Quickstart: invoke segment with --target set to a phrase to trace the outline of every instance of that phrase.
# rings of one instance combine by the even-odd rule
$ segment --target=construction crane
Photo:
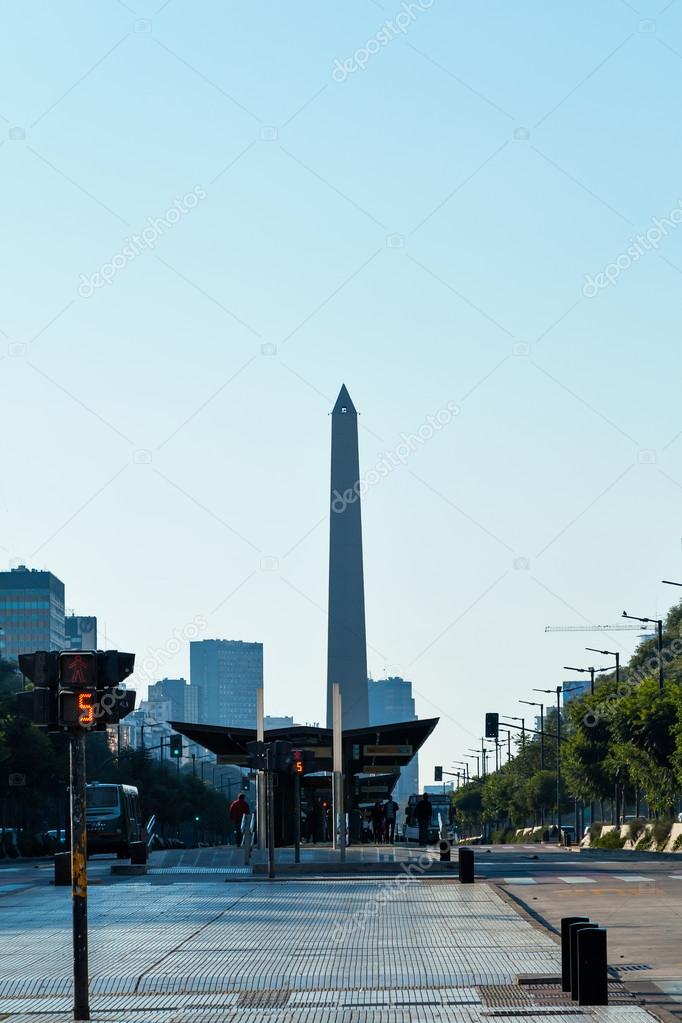
[[[618,623],[607,625],[591,625],[587,624],[583,625],[559,626],[546,626],[544,630],[546,633],[553,632],[604,632],[627,631],[643,631],[641,624],[635,624]]]

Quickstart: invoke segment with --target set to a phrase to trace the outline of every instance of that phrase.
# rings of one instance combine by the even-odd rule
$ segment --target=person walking
[[[384,810],[379,800],[377,800],[372,808],[371,814],[372,818],[373,835],[375,844],[382,842],[383,838]]]
[[[305,821],[306,827],[306,841],[308,844],[313,843],[317,844],[320,831],[320,823],[321,811],[318,800],[315,800],[310,807],[306,815]]]
[[[393,844],[395,839],[395,830],[397,813],[399,809],[398,805],[393,799],[391,795],[384,805],[383,809],[384,815],[386,836],[386,840],[389,844]]]
[[[423,793],[421,800],[417,804],[415,815],[418,823],[419,831],[419,845],[425,847],[428,843],[428,831],[432,816],[432,806],[427,793]]]
[[[241,846],[243,838],[243,824],[244,816],[250,813],[250,807],[246,800],[244,792],[240,792],[238,796],[231,804],[229,810],[229,817],[236,829],[236,842],[237,846]]]

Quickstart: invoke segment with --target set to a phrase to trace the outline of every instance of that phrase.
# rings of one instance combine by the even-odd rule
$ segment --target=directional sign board
[[[363,747],[365,756],[383,757],[390,756],[413,756],[413,749],[412,745],[366,745]]]

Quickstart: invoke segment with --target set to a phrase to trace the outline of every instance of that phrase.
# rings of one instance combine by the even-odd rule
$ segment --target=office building
[[[154,683],[148,687],[148,702],[153,703],[166,700],[170,705],[170,720],[182,721],[186,720],[185,715],[185,695],[187,688],[186,680],[182,678],[178,679],[165,678]]]
[[[72,613],[65,618],[65,635],[66,649],[75,650],[94,650],[98,649],[97,638],[97,619],[93,616],[79,616]]]
[[[264,730],[290,728],[294,726],[294,721],[293,716],[276,716],[264,715]]]
[[[416,720],[415,703],[412,694],[412,682],[398,677],[391,677],[381,680],[368,680],[369,725],[387,724],[392,722]],[[401,769],[400,778],[393,792],[393,797],[402,809],[407,803],[409,796],[419,792],[419,778],[418,757],[416,753],[411,761]]]
[[[591,683],[589,679],[582,679],[575,681],[563,681],[562,703],[564,707],[574,699],[581,697],[590,692],[591,687]]]
[[[256,642],[210,639],[190,642],[190,689],[198,688],[200,723],[225,726],[256,727],[256,692],[263,684],[263,644]]]
[[[0,627],[2,631],[2,647],[0,653],[4,658],[16,661],[19,654],[42,650],[61,650],[66,648],[64,596],[64,584],[50,571],[29,570],[24,564],[7,572],[0,572]]]

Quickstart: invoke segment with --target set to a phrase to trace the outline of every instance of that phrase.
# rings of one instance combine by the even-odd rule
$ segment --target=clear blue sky
[[[68,607],[99,616],[109,645],[135,650],[141,663],[202,615],[202,635],[264,642],[268,712],[321,721],[325,694],[329,410],[343,380],[360,412],[363,472],[452,401],[461,411],[365,495],[364,526],[369,663],[374,677],[397,672],[414,681],[419,716],[441,715],[440,727],[425,750],[423,780],[480,737],[485,710],[514,713],[516,699],[565,678],[562,664],[589,664],[594,636],[544,635],[545,624],[615,621],[623,608],[645,616],[664,612],[676,595],[657,580],[681,576],[682,420],[680,415],[682,226],[669,220],[633,260],[627,249],[681,201],[682,0],[457,4],[440,0],[409,8],[385,0],[288,4],[157,1],[158,7],[103,0],[93,4],[3,3],[0,42],[0,396],[4,425],[0,483],[0,558],[51,569],[66,582]],[[173,656],[161,654],[158,675],[188,673],[187,643]],[[584,287],[622,257],[607,287]],[[636,642],[627,632],[617,640],[626,654]],[[403,31],[381,28],[402,13]],[[149,245],[127,241],[148,228]]]

